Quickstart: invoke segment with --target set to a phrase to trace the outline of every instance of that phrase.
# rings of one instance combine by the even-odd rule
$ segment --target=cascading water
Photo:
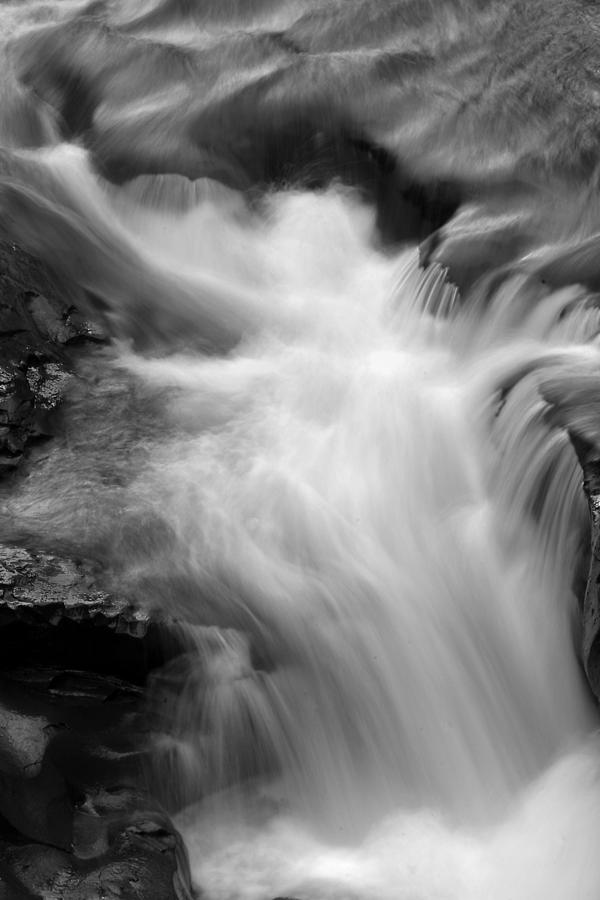
[[[43,149],[5,151],[0,178],[4,228],[88,295],[116,334],[113,347],[83,366],[64,414],[64,433],[7,503],[16,529],[32,538],[96,551],[122,590],[181,617],[188,651],[156,677],[150,691],[157,721],[153,775],[179,813],[199,889],[211,900],[260,900],[272,897],[455,900],[593,900],[600,890],[596,834],[600,818],[600,753],[594,733],[599,721],[577,659],[578,614],[574,588],[586,542],[587,511],[569,431],[593,443],[599,423],[600,316],[592,294],[581,287],[550,288],[538,276],[542,249],[458,293],[436,262],[423,270],[414,240],[392,250],[380,246],[372,199],[344,186],[274,191],[248,206],[235,186],[154,173],[118,188],[95,174],[92,151],[53,139]],[[154,19],[140,2],[131,24],[187,47],[180,30],[166,27],[171,5],[157,5]],[[546,224],[546,239],[561,242],[560,227]],[[168,91],[152,100],[162,108],[175,101]],[[96,117],[116,115],[107,100]],[[101,139],[114,141],[118,120]]]

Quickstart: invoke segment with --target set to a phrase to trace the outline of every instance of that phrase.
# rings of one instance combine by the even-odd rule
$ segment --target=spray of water
[[[274,195],[260,215],[248,213],[231,192],[200,184],[183,203],[180,185],[163,180],[115,194],[92,176],[82,151],[58,147],[34,163],[13,159],[1,186],[19,238],[41,257],[64,251],[67,273],[103,303],[109,321],[124,339],[115,352],[95,360],[106,387],[72,397],[62,445],[34,470],[10,506],[16,524],[30,533],[102,547],[122,588],[185,619],[188,652],[155,679],[155,777],[180,804],[190,804],[180,817],[199,885],[212,900],[255,900],[286,893],[303,898],[454,898],[593,899],[600,883],[595,837],[600,817],[597,723],[576,659],[574,585],[587,514],[568,430],[594,440],[599,376],[598,311],[581,289],[550,292],[528,274],[508,275],[460,300],[438,267],[421,271],[415,248],[388,255],[378,250],[372,212],[344,190]],[[65,233],[78,255],[66,255]]]
[[[580,670],[576,582],[582,583],[589,526],[572,439],[600,446],[600,334],[597,190],[597,26],[594,4],[553,2],[319,2],[315,0],[129,0],[121,2],[1,2],[0,6],[0,234],[49,264],[75,304],[103,318],[114,344],[82,361],[63,410],[62,431],[12,492],[3,487],[0,536],[98,558],[117,590],[178,618],[180,654],[149,685],[153,742],[152,787],[178,815],[199,890],[209,900],[263,900],[280,895],[314,900],[598,900],[599,886],[600,771],[596,713]],[[441,263],[448,263],[462,293],[452,287]]]

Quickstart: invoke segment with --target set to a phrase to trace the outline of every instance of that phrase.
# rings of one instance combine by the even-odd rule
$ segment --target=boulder
[[[145,788],[143,760],[147,749],[142,689],[123,680],[89,671],[39,668],[32,670],[22,668],[3,672],[0,682],[0,897],[66,900],[92,900],[99,897],[138,900],[191,900],[192,892],[187,855],[173,824]]]

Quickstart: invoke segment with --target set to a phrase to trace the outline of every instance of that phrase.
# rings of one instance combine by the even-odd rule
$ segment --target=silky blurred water
[[[600,319],[594,287],[597,204],[581,172],[558,178],[566,147],[545,144],[547,97],[535,122],[526,117],[528,94],[511,93],[519,134],[491,125],[487,106],[473,125],[435,117],[443,71],[449,96],[485,83],[487,35],[503,44],[511,33],[501,4],[311,4],[136,4],[1,4],[7,99],[1,111],[0,201],[2,233],[51,265],[113,336],[112,344],[83,363],[64,407],[61,433],[5,504],[17,536],[98,556],[117,589],[179,618],[185,653],[152,679],[153,785],[178,814],[199,891],[211,900],[303,898],[593,900],[600,889],[600,864],[594,840],[600,820],[598,715],[580,668],[577,596],[589,535],[588,514],[570,434],[592,443],[599,439]],[[390,240],[388,195],[372,185],[377,150],[352,158],[325,131],[342,127],[337,105],[315,114],[324,88],[392,153],[409,154],[414,177],[471,185],[437,224],[440,192],[421,219],[400,190],[393,204],[394,240]],[[296,115],[287,67],[298,76],[311,111]],[[538,84],[525,63],[520,87]],[[514,84],[498,62],[497,82]],[[436,226],[436,241],[417,247]],[[38,30],[43,16],[59,24]]]

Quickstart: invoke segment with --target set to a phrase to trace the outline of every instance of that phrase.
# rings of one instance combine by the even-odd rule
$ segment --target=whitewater
[[[185,651],[152,676],[148,689],[153,735],[149,782],[172,810],[187,846],[198,895],[211,900],[594,900],[600,895],[600,774],[599,715],[581,661],[581,584],[587,573],[591,525],[575,446],[596,447],[600,438],[600,311],[596,291],[597,203],[582,146],[584,122],[548,143],[539,95],[539,120],[525,119],[523,93],[541,91],[528,53],[510,109],[521,130],[504,132],[491,122],[497,98],[453,134],[438,105],[445,74],[445,102],[465,83],[483,85],[488,35],[514,42],[520,26],[536,47],[535,23],[576,29],[579,51],[589,31],[589,4],[551,4],[522,23],[509,3],[302,4],[132,3],[2,3],[4,95],[0,97],[0,226],[2,234],[51,266],[76,304],[101,321],[113,340],[81,363],[65,404],[61,433],[5,502],[14,535],[29,542],[95,557],[119,591],[175,619]],[[301,115],[281,116],[296,103],[281,58],[291,41],[309,66]],[[338,146],[339,107],[370,134]],[[398,187],[389,167],[397,154],[419,189]],[[365,97],[354,97],[338,68],[348,56]],[[321,79],[340,101],[318,118]],[[356,112],[372,90],[381,118]],[[392,105],[389,66],[401,86]],[[238,125],[246,138],[233,148],[229,136]],[[253,96],[268,80],[268,100]],[[578,65],[563,51],[564,69]]]

